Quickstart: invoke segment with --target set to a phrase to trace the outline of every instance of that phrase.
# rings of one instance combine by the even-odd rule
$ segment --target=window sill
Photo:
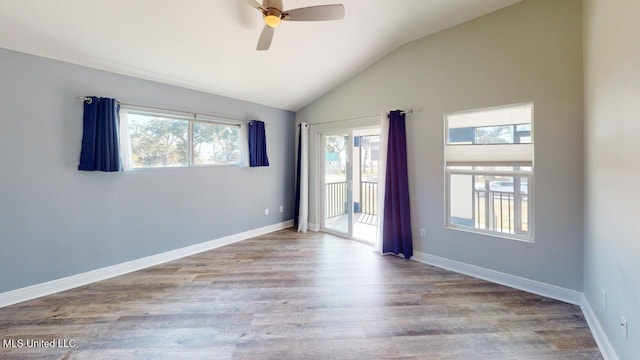
[[[463,226],[458,226],[454,224],[445,224],[445,228],[448,229],[466,232],[475,234],[488,236],[492,237],[518,241],[531,244],[535,243],[533,236],[521,236],[514,234],[503,233],[488,231],[481,229],[471,228]]]

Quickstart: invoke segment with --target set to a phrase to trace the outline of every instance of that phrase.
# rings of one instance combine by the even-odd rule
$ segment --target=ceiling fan
[[[312,21],[339,20],[344,18],[345,12],[344,6],[340,4],[314,6],[287,10],[283,10],[283,4],[282,0],[264,0],[262,6],[255,0],[244,0],[247,4],[261,12],[263,15],[265,25],[258,42],[257,50],[266,50],[270,47],[273,37],[275,28],[284,20],[289,21]]]

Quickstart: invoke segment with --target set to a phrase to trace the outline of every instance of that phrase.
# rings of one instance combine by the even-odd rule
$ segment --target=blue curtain
[[[265,129],[265,122],[254,120],[248,124],[249,142],[249,153],[250,167],[269,166],[269,162],[267,152]]]
[[[402,254],[408,260],[413,254],[408,183],[406,143],[405,112],[398,110],[389,112],[389,133],[387,157],[386,180],[383,225],[382,253]]]
[[[94,97],[89,97],[84,100],[83,133],[82,146],[78,170],[114,172],[122,170],[119,151],[119,104],[115,99]]]

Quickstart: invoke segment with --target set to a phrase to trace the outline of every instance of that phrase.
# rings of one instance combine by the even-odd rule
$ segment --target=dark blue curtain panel
[[[94,97],[90,97],[84,100],[83,133],[82,146],[78,170],[91,171],[117,172],[122,170],[119,147],[119,104],[115,99]]]
[[[265,129],[265,122],[254,120],[248,124],[249,142],[249,153],[250,167],[269,166],[269,162],[267,152]]]
[[[408,182],[406,140],[405,113],[399,110],[389,112],[389,134],[387,156],[387,161],[385,195],[383,225],[383,236],[382,253],[403,254],[406,259],[410,258],[413,254],[410,214],[410,208]]]

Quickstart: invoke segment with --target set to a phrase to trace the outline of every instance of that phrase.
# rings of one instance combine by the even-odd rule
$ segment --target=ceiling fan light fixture
[[[264,18],[265,24],[272,28],[279,26],[282,20],[282,13],[280,10],[273,8],[268,8]]]
[[[275,32],[275,28],[279,26],[282,21],[314,21],[337,20],[343,19],[345,15],[344,4],[338,4],[311,6],[286,10],[283,10],[283,0],[263,0],[262,5],[256,0],[243,0],[250,6],[260,12],[263,17],[265,24],[259,38],[256,50],[262,51],[269,49]]]

